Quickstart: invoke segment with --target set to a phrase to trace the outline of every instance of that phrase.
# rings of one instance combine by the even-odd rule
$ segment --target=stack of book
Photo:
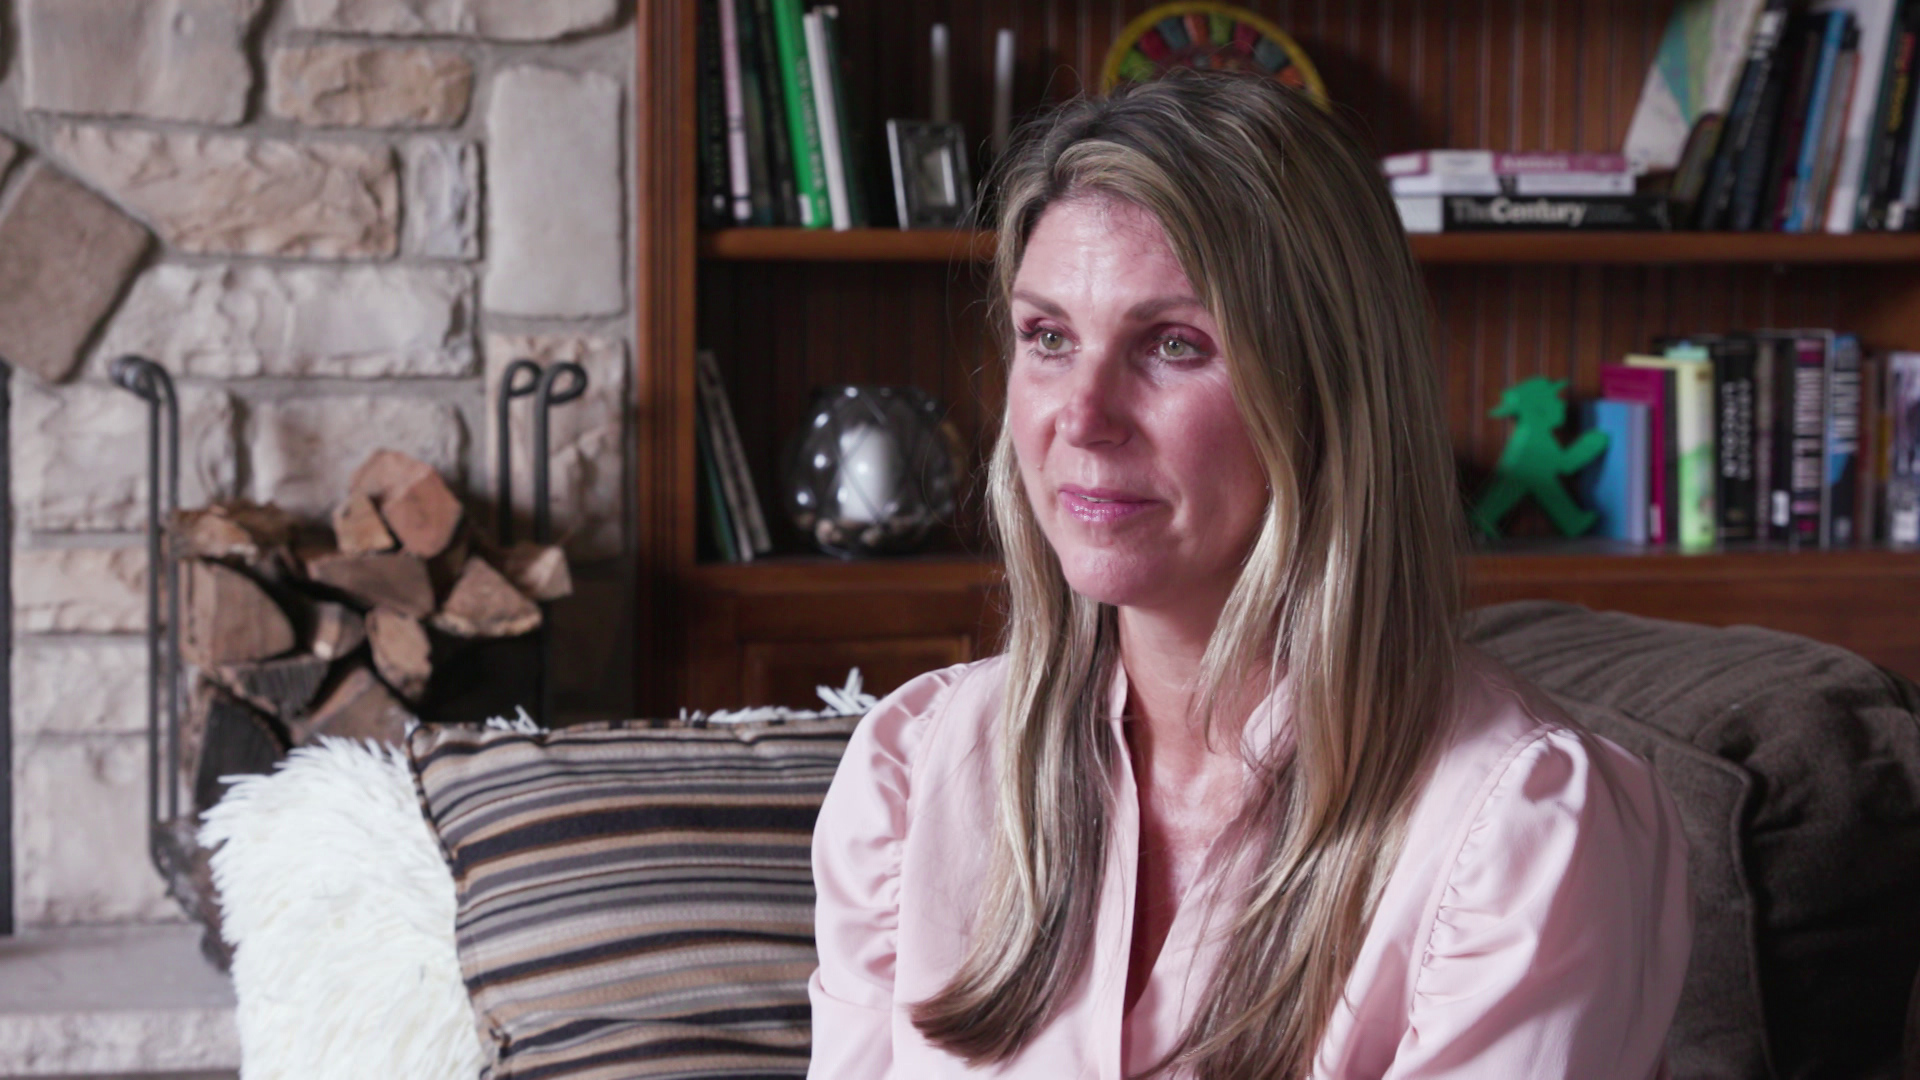
[[[864,130],[849,121],[850,108],[843,73],[840,15],[836,7],[824,4],[803,12],[801,0],[702,0],[700,7],[698,106],[700,141],[701,220],[705,226],[756,225],[846,229],[872,224],[873,211],[887,200],[870,200]]]
[[[702,349],[697,356],[697,384],[698,410],[696,420],[699,496],[702,507],[703,537],[711,542],[707,549],[725,563],[745,563],[772,550],[770,536],[716,360],[711,352]]]
[[[1481,149],[1420,151],[1391,155],[1380,162],[1407,232],[1530,230],[1655,230],[1669,227],[1665,198],[1635,194],[1635,180],[1625,156],[1618,154],[1562,153],[1505,153]]]
[[[1828,548],[1876,542],[1907,546],[1920,544],[1920,354],[1864,355],[1855,335],[1811,329],[1695,336],[1656,342],[1656,350],[1601,368],[1601,398],[1578,406],[1581,425],[1608,433],[1608,451],[1577,478],[1576,489],[1600,518],[1595,534],[1614,539],[1695,549],[1746,542]]]
[[[1920,143],[1913,138],[1916,104],[1914,65],[1920,38],[1920,0],[1824,0],[1806,9],[1782,0],[1683,0],[1682,8],[1711,6],[1717,22],[1744,30],[1713,46],[1719,52],[1742,49],[1729,100],[1697,116],[1687,133],[1668,186],[1678,226],[1718,230],[1849,233],[1920,228]],[[1629,157],[1678,132],[1654,72],[1628,134]],[[1732,55],[1723,70],[1735,70]]]

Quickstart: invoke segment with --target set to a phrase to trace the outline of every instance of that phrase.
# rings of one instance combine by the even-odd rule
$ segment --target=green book
[[[810,228],[826,228],[831,226],[831,211],[828,203],[823,146],[801,18],[800,0],[772,0],[779,64],[793,146],[795,171],[803,225]]]
[[[1697,357],[1626,356],[1625,363],[1630,366],[1663,369],[1674,371],[1679,465],[1679,505],[1677,539],[1683,549],[1711,548],[1717,540],[1717,521],[1715,487],[1716,457],[1715,447],[1714,382],[1712,364],[1703,353]]]
[[[717,464],[709,430],[704,417],[696,417],[696,432],[700,486],[704,493],[704,502],[707,510],[709,527],[722,560],[728,563],[741,562],[735,544],[724,495],[720,487]]]

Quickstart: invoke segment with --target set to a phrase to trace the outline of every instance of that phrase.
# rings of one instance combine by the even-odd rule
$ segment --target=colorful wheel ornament
[[[1188,0],[1156,6],[1128,24],[1107,54],[1101,77],[1102,92],[1111,91],[1120,81],[1148,82],[1178,68],[1259,72],[1304,92],[1325,108],[1329,100],[1319,74],[1297,42],[1272,23],[1245,9],[1205,0]]]

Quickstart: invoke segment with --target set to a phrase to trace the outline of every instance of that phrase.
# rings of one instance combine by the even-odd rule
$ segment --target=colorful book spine
[[[1678,359],[1631,354],[1625,361],[1628,366],[1666,370],[1674,373],[1679,493],[1676,541],[1685,550],[1709,549],[1716,541],[1718,519],[1715,500],[1715,428],[1713,404],[1713,372],[1711,364],[1703,358]]]
[[[1872,144],[1873,124],[1880,102],[1880,88],[1887,69],[1897,0],[1833,0],[1851,10],[1858,39],[1854,76],[1849,81],[1849,93],[1832,167],[1833,175],[1824,223],[1828,233],[1854,232],[1868,152]]]
[[[1648,411],[1648,505],[1647,526],[1649,542],[1663,545],[1671,540],[1669,526],[1674,516],[1668,509],[1672,472],[1668,465],[1673,441],[1672,376],[1670,372],[1610,363],[1601,367],[1601,389],[1604,399],[1642,404]]]
[[[1826,406],[1826,369],[1830,335],[1813,331],[1796,337],[1792,407],[1792,459],[1790,477],[1792,520],[1791,538],[1800,545],[1818,546],[1822,532],[1822,495],[1825,467]]]
[[[1788,92],[1783,100],[1780,120],[1766,170],[1766,182],[1754,228],[1764,231],[1782,231],[1791,212],[1794,184],[1801,145],[1805,137],[1812,92],[1824,43],[1825,21],[1809,14],[1797,13],[1790,18],[1788,34],[1791,75]]]
[[[1897,189],[1897,176],[1900,154],[1899,140],[1912,81],[1912,66],[1917,35],[1913,19],[1920,11],[1920,4],[1909,0],[1901,0],[1889,34],[1886,69],[1883,74],[1856,209],[1856,229],[1871,231],[1884,230],[1887,208]]]
[[[790,173],[782,149],[785,144],[781,107],[777,104],[778,86],[761,57],[762,42],[771,45],[766,21],[752,10],[751,0],[735,0],[736,30],[748,157],[750,215],[747,224],[769,226],[798,222],[783,197],[782,181],[791,186]]]
[[[837,6],[827,5],[818,9],[824,29],[842,147],[850,217],[854,228],[868,227],[872,221],[864,174],[866,158],[860,130],[852,120],[856,114],[847,94],[845,75],[846,67],[840,15]]]
[[[1887,478],[1884,496],[1887,539],[1890,545],[1905,548],[1920,547],[1920,352],[1896,352],[1888,355],[1886,364]]]
[[[1630,164],[1624,155],[1608,153],[1551,152],[1497,152],[1489,150],[1423,150],[1390,155],[1381,160],[1382,172],[1389,177],[1433,175],[1458,176],[1517,176],[1573,173],[1608,173],[1631,174]]]
[[[1832,90],[1821,128],[1822,135],[1815,162],[1813,183],[1807,192],[1807,215],[1803,222],[1803,232],[1818,232],[1824,229],[1831,205],[1841,157],[1844,147],[1846,118],[1851,106],[1852,95],[1858,84],[1856,77],[1860,59],[1857,23],[1849,27],[1835,64]]]
[[[810,228],[825,228],[831,225],[823,148],[800,8],[800,0],[772,0],[774,34],[779,56],[779,75],[786,101],[788,129],[793,150],[797,193],[801,211],[801,225]]]
[[[728,186],[732,220],[739,224],[750,224],[753,217],[753,195],[746,114],[746,100],[743,85],[737,0],[717,0],[728,171]]]
[[[1759,504],[1756,463],[1757,381],[1756,377],[1757,353],[1753,338],[1735,334],[1714,343],[1710,351],[1714,382],[1713,397],[1717,439],[1715,504],[1718,517],[1716,532],[1721,543],[1757,540]]]
[[[1647,405],[1605,399],[1583,402],[1578,407],[1582,429],[1603,431],[1608,437],[1606,451],[1576,477],[1575,485],[1584,505],[1599,516],[1592,535],[1643,545],[1648,542],[1649,425]]]
[[[1860,536],[1856,495],[1860,462],[1861,347],[1856,335],[1837,333],[1833,339],[1827,365],[1825,439],[1825,480],[1822,486],[1821,547],[1853,547]]]
[[[1789,211],[1784,227],[1787,232],[1804,232],[1811,217],[1812,190],[1823,133],[1823,122],[1829,111],[1829,99],[1833,92],[1833,74],[1852,18],[1846,11],[1829,11],[1819,22],[1822,28],[1822,43],[1809,98],[1807,117],[1796,163]]]
[[[752,51],[742,53],[758,58],[752,66],[756,72],[762,116],[765,169],[770,187],[769,204],[772,224],[796,226],[802,223],[797,184],[796,151],[790,132],[788,97],[782,79],[772,0],[750,0],[750,6],[742,7],[743,27],[752,27]],[[743,48],[747,36],[743,30]]]

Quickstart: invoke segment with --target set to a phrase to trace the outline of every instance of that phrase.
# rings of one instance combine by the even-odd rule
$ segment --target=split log
[[[406,552],[426,559],[442,553],[452,540],[463,515],[463,507],[440,475],[431,466],[396,450],[378,450],[355,473],[350,484],[350,496],[368,496]]]
[[[226,788],[220,778],[231,775],[268,773],[285,756],[286,748],[271,722],[239,700],[216,690],[209,701],[194,770],[193,793],[195,811],[206,811],[224,796]]]
[[[236,696],[252,705],[287,721],[303,712],[325,679],[330,666],[328,660],[309,652],[255,663],[222,665],[212,669],[212,676]]]
[[[210,866],[211,851],[197,842],[198,816],[193,815],[161,823],[150,838],[151,850],[168,892],[188,915],[202,926],[200,949],[203,956],[221,972],[229,972],[232,960],[232,947],[226,943],[221,932],[221,904]]]
[[[348,498],[335,509],[332,516],[333,526],[340,551],[349,554],[359,554],[389,552],[397,546],[396,540],[369,497],[361,494]]]
[[[500,567],[505,576],[521,591],[535,601],[544,602],[556,600],[569,596],[573,590],[568,562],[563,549],[558,546],[521,542],[510,547],[500,555]]]
[[[403,553],[353,555],[335,552],[318,556],[308,562],[308,571],[313,580],[337,589],[372,607],[386,607],[417,618],[430,614],[434,607],[434,595],[424,562],[419,558]]]
[[[383,608],[377,608],[367,615],[366,626],[376,670],[382,679],[403,698],[417,703],[424,695],[433,671],[430,640],[420,620]]]
[[[298,524],[291,515],[275,506],[263,506],[245,502],[218,503],[208,508],[176,512],[169,524],[169,533],[176,556],[237,560],[252,565],[261,562],[277,549],[285,549],[293,542]]]
[[[322,735],[375,740],[397,746],[401,745],[407,725],[414,717],[364,664],[355,663],[311,714],[292,725],[293,740],[298,745],[305,745]]]
[[[363,618],[358,612],[342,603],[321,601],[314,604],[314,625],[309,647],[312,654],[325,661],[335,661],[356,649],[367,639]]]
[[[476,556],[468,559],[457,582],[433,621],[436,627],[454,636],[466,638],[492,638],[519,635],[537,628],[543,619],[540,609],[487,562]]]
[[[265,659],[288,652],[297,644],[290,618],[259,584],[239,571],[216,562],[195,560],[185,563],[182,576],[185,595],[183,655],[192,662],[203,667]]]

